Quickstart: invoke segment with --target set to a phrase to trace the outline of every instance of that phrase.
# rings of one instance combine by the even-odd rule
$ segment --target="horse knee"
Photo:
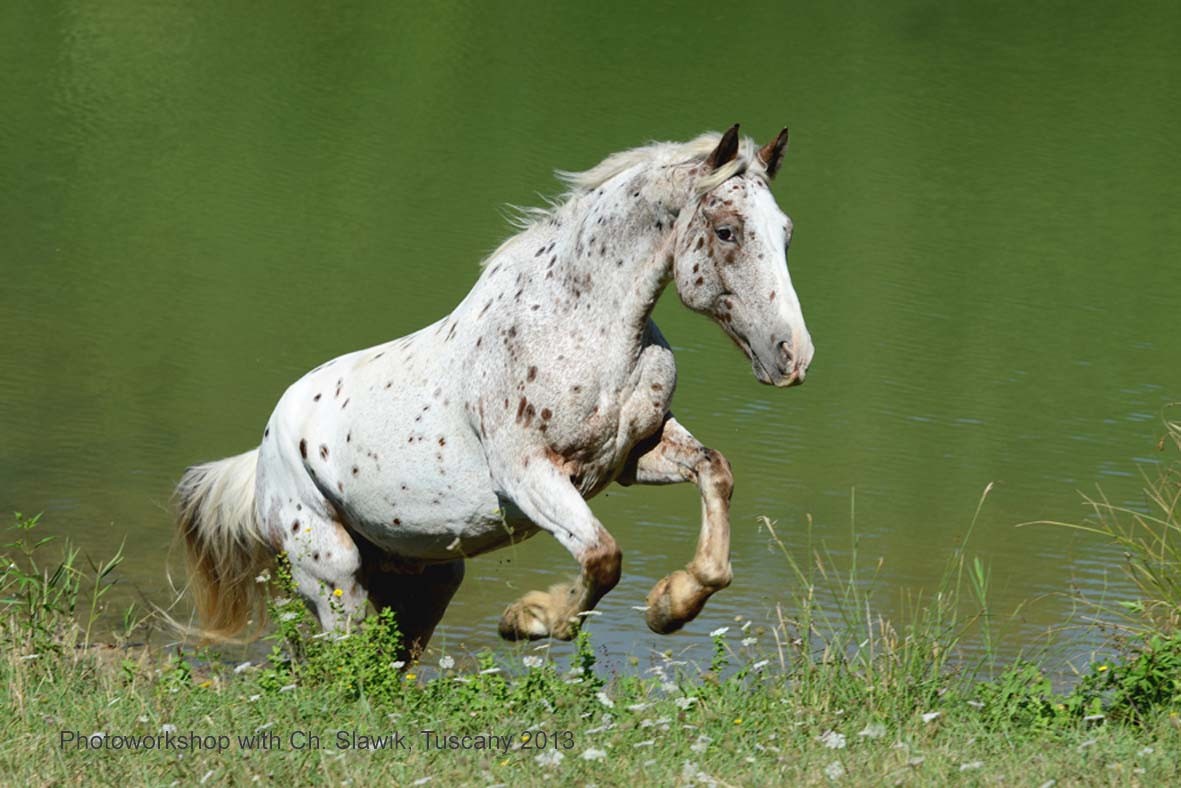
[[[699,475],[705,483],[709,484],[715,494],[727,501],[731,498],[733,490],[733,476],[730,462],[719,452],[712,449],[705,449],[699,468]]]

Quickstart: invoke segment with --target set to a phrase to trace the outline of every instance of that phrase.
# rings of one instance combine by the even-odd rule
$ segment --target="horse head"
[[[815,351],[787,268],[787,254],[792,234],[793,223],[779,208],[768,185],[779,169],[789,140],[786,128],[772,141],[755,152],[752,142],[739,140],[737,123],[724,134],[706,158],[690,169],[694,197],[678,216],[674,241],[673,275],[680,300],[692,310],[710,316],[749,357],[755,376],[761,383],[784,387],[802,383]]]

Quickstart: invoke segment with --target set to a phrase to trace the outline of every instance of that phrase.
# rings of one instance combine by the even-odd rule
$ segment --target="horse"
[[[449,315],[413,334],[333,359],[305,374],[282,395],[253,451],[187,469],[177,487],[178,514],[201,631],[210,639],[229,639],[265,619],[265,570],[284,553],[295,588],[327,631],[346,629],[373,608],[392,608],[403,637],[401,656],[419,657],[463,578],[466,559],[547,531],[575,558],[581,571],[573,582],[527,593],[507,607],[498,623],[504,639],[573,638],[582,619],[621,578],[622,549],[586,503],[609,485],[696,483],[702,502],[702,522],[693,560],[659,581],[647,596],[645,620],[654,633],[673,633],[698,615],[709,596],[731,584],[729,509],[734,476],[723,454],[700,443],[669,411],[677,377],[672,350],[650,316],[670,281],[686,308],[712,318],[746,355],[759,382],[785,388],[802,383],[815,351],[786,264],[793,226],[769,190],[789,143],[786,128],[764,147],[739,136],[737,123],[723,134],[706,134],[685,143],[656,142],[609,156],[585,173],[557,172],[567,191],[548,208],[523,210],[512,235],[484,261],[476,285]]]

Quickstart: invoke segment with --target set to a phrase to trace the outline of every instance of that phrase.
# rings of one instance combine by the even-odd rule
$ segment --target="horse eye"
[[[735,238],[733,231],[730,227],[725,226],[715,228],[715,233],[719,239],[725,242],[733,242]]]

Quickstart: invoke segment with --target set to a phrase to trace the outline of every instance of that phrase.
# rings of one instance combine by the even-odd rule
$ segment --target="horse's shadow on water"
[[[503,547],[542,530],[553,535],[581,566],[577,580],[525,594],[503,612],[498,631],[506,639],[571,638],[579,621],[620,580],[621,550],[586,502],[609,485],[696,483],[702,499],[702,524],[695,555],[686,567],[658,581],[647,596],[646,623],[657,633],[673,632],[698,615],[709,596],[731,583],[729,516],[732,474],[723,454],[700,444],[669,410],[677,376],[673,354],[650,314],[670,281],[687,308],[712,318],[750,359],[756,379],[782,388],[802,382],[814,351],[785,262],[793,228],[768,189],[787,149],[786,129],[763,148],[739,137],[737,124],[722,135],[708,134],[687,143],[657,143],[612,155],[587,172],[563,175],[570,189],[551,209],[526,212],[519,231],[489,256],[474,287],[450,315],[410,335],[334,359],[309,372],[284,393],[262,433],[261,447],[238,456],[189,468],[179,486],[180,518],[198,610],[207,636],[232,637],[259,608],[262,586],[254,580],[278,552],[286,552],[296,587],[328,629],[364,614],[367,602],[395,611],[405,639],[404,657],[420,654],[464,576],[464,558]]]

